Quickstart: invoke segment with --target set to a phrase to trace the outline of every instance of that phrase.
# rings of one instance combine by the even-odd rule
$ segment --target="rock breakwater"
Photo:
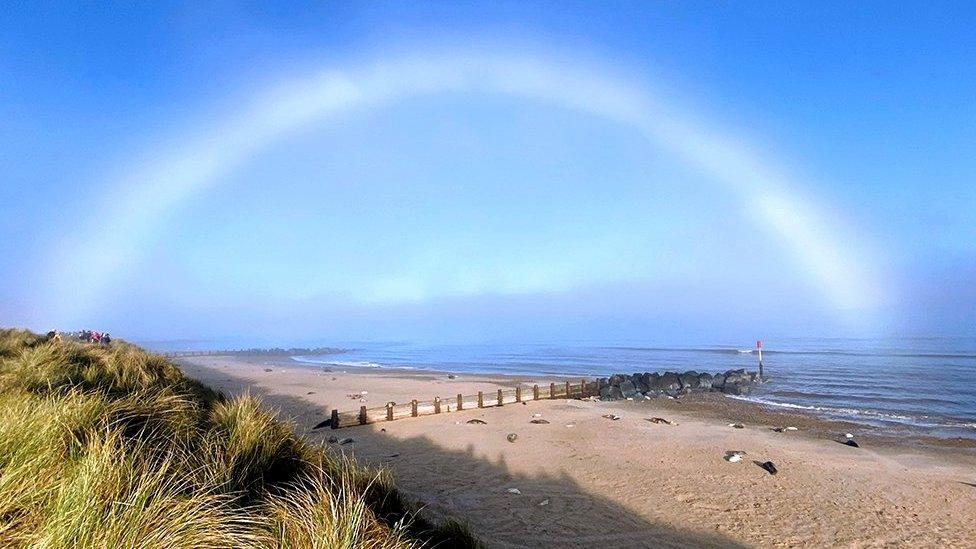
[[[689,371],[683,373],[673,372],[650,372],[627,374],[616,374],[600,380],[600,400],[620,400],[666,396],[677,397],[686,393],[712,391],[735,395],[748,395],[753,386],[761,381],[756,372],[748,372],[742,368],[714,374]]]

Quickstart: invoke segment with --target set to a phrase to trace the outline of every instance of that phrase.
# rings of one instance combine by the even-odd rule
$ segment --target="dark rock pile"
[[[690,371],[682,373],[666,372],[662,374],[647,372],[630,374],[615,374],[609,378],[600,379],[600,400],[619,400],[631,398],[651,398],[664,395],[676,397],[685,393],[714,391],[736,395],[744,395],[750,393],[752,385],[760,381],[756,372],[747,372],[743,369],[739,369],[717,374],[701,373]]]

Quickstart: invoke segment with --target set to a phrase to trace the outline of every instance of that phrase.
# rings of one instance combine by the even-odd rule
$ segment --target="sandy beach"
[[[860,433],[858,425],[781,412],[714,394],[641,402],[541,401],[340,429],[310,430],[334,408],[345,410],[439,396],[443,398],[543,380],[489,376],[460,376],[453,380],[438,372],[335,368],[327,372],[283,358],[200,357],[178,360],[186,374],[230,395],[246,391],[262,397],[311,440],[327,444],[328,437],[352,438],[355,442],[336,447],[367,464],[390,466],[404,492],[424,506],[423,514],[463,519],[491,547],[594,547],[759,546],[763,547],[888,546],[972,547],[976,538],[976,454],[967,441],[930,441]],[[846,431],[856,433],[860,449],[839,444]],[[727,451],[747,452],[739,463],[725,461]],[[757,465],[771,460],[779,470],[775,477]],[[646,418],[665,417],[676,425],[654,424]],[[796,431],[773,432],[775,426],[794,426]],[[366,391],[365,403],[347,396]],[[549,424],[530,424],[536,413]],[[505,438],[510,432],[519,435],[514,444]],[[744,424],[741,430],[727,426],[732,421]],[[621,416],[616,421],[601,417],[608,414]],[[487,424],[467,424],[476,417]]]

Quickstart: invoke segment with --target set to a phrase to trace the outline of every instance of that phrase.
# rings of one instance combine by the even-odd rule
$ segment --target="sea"
[[[740,398],[770,406],[804,411],[832,419],[843,419],[880,428],[901,428],[930,436],[976,438],[976,337],[885,339],[791,338],[763,341],[764,372],[770,381],[757,387],[751,395]],[[458,374],[501,374],[540,377],[551,376],[602,377],[617,373],[680,371],[717,372],[741,368],[757,370],[759,357],[753,340],[742,344],[666,345],[644,345],[629,343],[494,344],[442,345],[373,342],[356,344],[339,354],[291,357],[297,362],[312,367],[358,367],[446,371]]]

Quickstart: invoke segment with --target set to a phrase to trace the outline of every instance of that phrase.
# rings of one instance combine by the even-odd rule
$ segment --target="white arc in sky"
[[[186,200],[230,179],[228,175],[256,152],[303,126],[327,122],[331,117],[352,114],[358,108],[387,105],[406,98],[432,93],[471,92],[528,98],[605,119],[637,129],[649,140],[649,145],[672,154],[697,168],[717,184],[731,188],[752,212],[748,217],[781,241],[837,311],[868,311],[877,305],[879,286],[870,276],[875,272],[863,240],[840,228],[829,225],[820,211],[795,197],[797,185],[773,163],[730,134],[724,134],[653,97],[647,88],[578,64],[528,56],[446,53],[367,63],[348,69],[320,72],[277,85],[217,124],[208,124],[167,151],[127,171],[124,180],[114,182],[104,196],[112,197],[92,226],[81,232],[85,241],[100,243],[94,248],[69,242],[55,250],[47,268],[50,302],[44,305],[54,325],[71,325],[85,321],[93,306],[160,235],[165,214]]]

